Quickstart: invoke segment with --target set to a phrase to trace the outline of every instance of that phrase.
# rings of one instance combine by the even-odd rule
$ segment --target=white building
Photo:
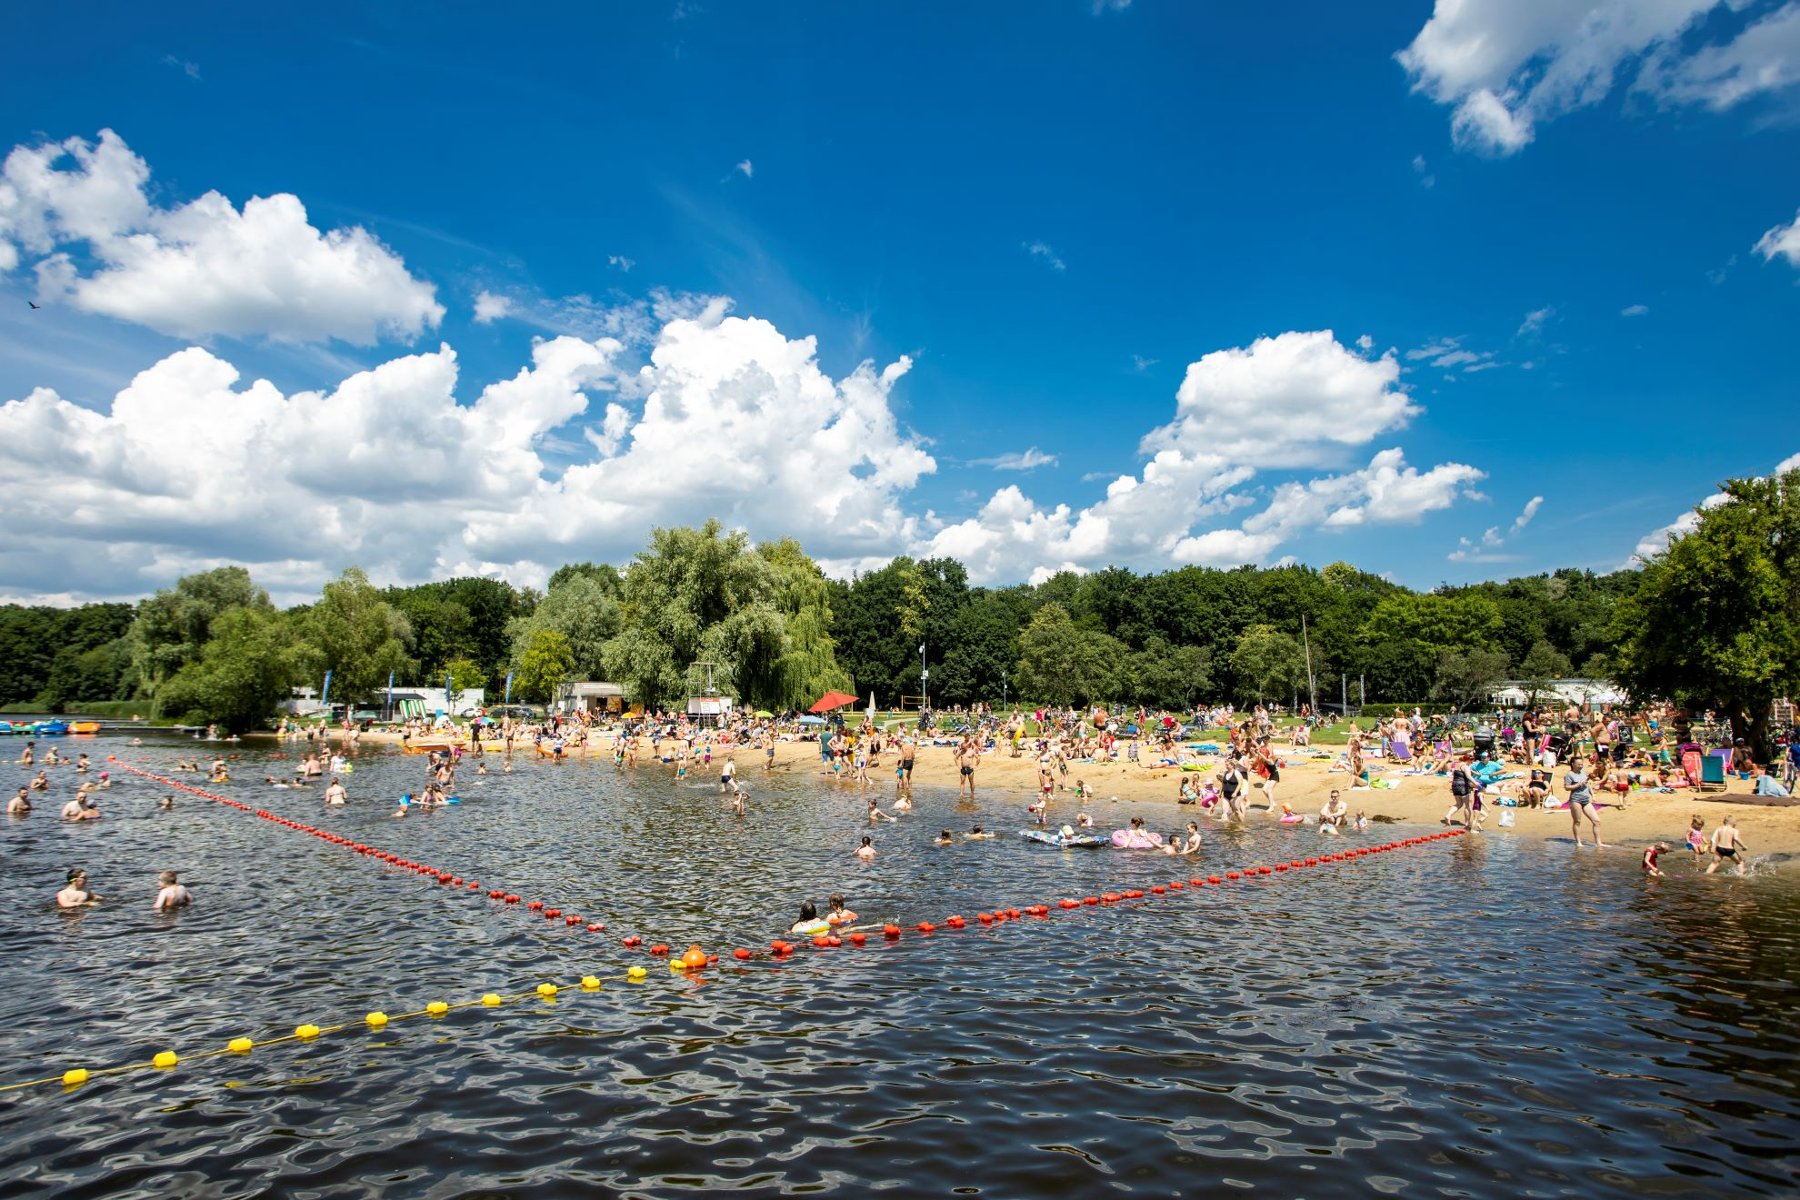
[[[1549,681],[1536,691],[1537,703],[1589,705],[1618,704],[1627,701],[1627,693],[1612,681],[1587,678],[1566,678]],[[1505,681],[1492,695],[1493,702],[1503,707],[1520,708],[1530,703],[1531,689],[1524,681]]]

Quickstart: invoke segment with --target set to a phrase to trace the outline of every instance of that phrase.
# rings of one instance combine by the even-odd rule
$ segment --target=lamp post
[[[926,645],[921,643],[919,650],[921,657],[921,711],[929,710],[928,684],[929,672],[926,663]]]
[[[1005,710],[1007,706],[1007,673],[1003,669],[1002,674],[1002,709]]]

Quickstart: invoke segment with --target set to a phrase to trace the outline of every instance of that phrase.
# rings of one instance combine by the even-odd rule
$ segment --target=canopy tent
[[[837,691],[829,691],[812,706],[809,711],[814,714],[820,714],[857,703],[858,697]]]
[[[808,715],[799,717],[799,723],[803,725],[822,725],[826,724],[823,718],[815,716]]]

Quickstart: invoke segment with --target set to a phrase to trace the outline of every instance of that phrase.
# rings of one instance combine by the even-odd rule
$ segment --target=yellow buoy
[[[645,967],[635,965],[628,968],[627,974],[629,979],[636,981],[646,979],[647,973]]]
[[[582,978],[581,985],[584,990],[598,990],[601,986],[601,981],[595,976],[589,975]]]
[[[372,1011],[366,1014],[365,1020],[370,1027],[378,1029],[386,1026],[389,1021],[388,1015],[380,1011]]]
[[[449,1007],[447,1003],[442,1001],[433,1001],[428,1003],[425,1010],[427,1014],[433,1017],[440,1017],[444,1015],[449,1011]]]
[[[311,1024],[302,1024],[294,1029],[294,1035],[299,1038],[304,1039],[310,1039],[318,1037],[321,1031],[318,1026]]]
[[[685,962],[680,959],[674,959],[669,962],[670,972],[680,974],[685,973],[690,969]]]
[[[546,998],[551,998],[557,995],[559,990],[558,986],[552,983],[542,983],[538,985],[536,990],[539,995]]]
[[[481,1002],[484,1006],[491,1007],[500,1006],[503,1002],[502,997],[494,993],[487,993],[481,998]]]
[[[86,1082],[89,1077],[88,1069],[76,1068],[65,1071],[61,1078],[61,1082],[66,1086],[76,1086]]]
[[[157,1053],[153,1058],[153,1065],[159,1068],[172,1068],[178,1064],[179,1058],[175,1052],[166,1050]]]
[[[234,1053],[249,1053],[254,1047],[254,1041],[247,1037],[237,1037],[228,1042],[227,1049]]]

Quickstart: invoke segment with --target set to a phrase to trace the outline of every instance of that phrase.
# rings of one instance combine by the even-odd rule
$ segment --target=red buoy
[[[928,934],[935,931],[935,925],[928,921],[920,921],[916,927],[919,932]]]
[[[963,928],[966,924],[964,918],[959,915],[950,915],[944,922],[949,928]]]
[[[540,911],[544,909],[545,905],[542,901],[535,900],[528,903],[528,909],[534,911]]]
[[[653,956],[666,956],[670,949],[668,945],[659,943],[649,947],[649,953]]]
[[[855,946],[863,946],[866,941],[866,934],[860,931],[853,931],[849,937],[850,942]]]
[[[899,938],[901,931],[898,925],[890,923],[885,925],[883,929],[884,935],[887,939],[892,940]]]
[[[750,959],[751,953],[748,949],[742,948],[738,948],[733,951],[733,957],[738,960],[742,961]]]

